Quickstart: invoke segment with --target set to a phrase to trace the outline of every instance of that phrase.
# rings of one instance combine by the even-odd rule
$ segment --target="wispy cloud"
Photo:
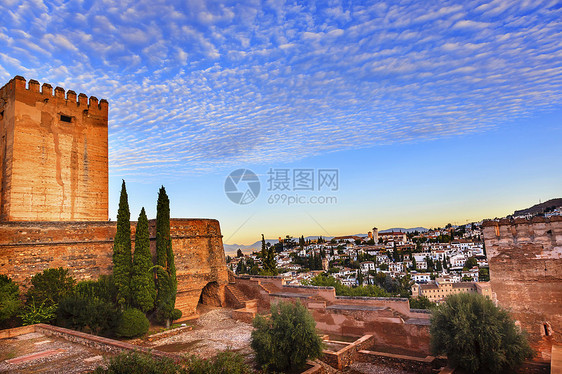
[[[554,1],[478,1],[414,2],[406,4],[320,4],[247,1],[228,5],[212,1],[170,1],[100,2],[12,1],[0,4],[0,79],[18,74],[110,100],[110,163],[112,171],[155,178],[162,175],[227,168],[240,163],[278,163],[336,150],[402,142],[412,142],[483,131],[515,119],[562,105],[562,10]]]

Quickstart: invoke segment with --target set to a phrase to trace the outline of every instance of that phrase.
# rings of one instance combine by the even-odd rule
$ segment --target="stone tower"
[[[376,245],[378,242],[379,237],[378,232],[378,228],[374,227],[373,226],[372,233],[373,239]]]
[[[106,221],[108,217],[108,105],[107,101],[80,94],[57,87],[53,90],[51,85],[43,84],[41,88],[38,81],[30,80],[27,87],[25,78],[17,76],[0,89],[0,222],[23,221]]]

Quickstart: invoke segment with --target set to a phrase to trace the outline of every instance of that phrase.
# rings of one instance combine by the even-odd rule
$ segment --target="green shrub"
[[[422,295],[423,296],[413,297],[409,300],[410,308],[413,309],[431,309],[437,306],[437,304],[433,302],[430,301],[427,297]]]
[[[0,328],[7,327],[9,321],[13,319],[20,310],[21,306],[21,301],[19,297],[19,286],[8,277],[4,275],[0,275]]]
[[[116,284],[112,275],[101,275],[98,280],[94,281],[91,280],[78,282],[73,290],[75,294],[85,298],[95,298],[117,305],[117,297],[118,297]]]
[[[149,327],[149,322],[147,318],[143,312],[137,309],[132,308],[128,309],[125,309],[121,315],[120,319],[119,324],[116,331],[117,335],[121,337],[125,337],[129,338],[139,336],[144,334],[148,331]]]
[[[110,359],[107,369],[99,367],[92,373],[97,374],[176,374],[187,374],[186,370],[168,358],[155,359],[154,357],[145,354],[133,353],[128,353],[115,356]]]
[[[505,310],[495,306],[489,298],[473,293],[462,293],[449,296],[444,303],[432,310],[430,334],[431,334],[431,350],[434,355],[446,354],[451,365],[462,369],[470,373],[499,373],[506,370],[512,371],[526,359],[532,357],[532,351],[525,336],[518,328]]]
[[[312,279],[303,283],[309,285],[328,287],[327,286],[334,287],[337,295],[340,296],[350,296],[373,297],[390,297],[392,294],[387,293],[384,289],[376,285],[370,285],[354,287],[345,286],[338,280],[331,276],[327,276],[323,274],[320,274],[312,278]]]
[[[180,319],[182,315],[182,311],[178,309],[174,309],[171,313],[171,315],[170,316],[172,321]]]
[[[322,353],[323,344],[315,329],[316,324],[310,312],[299,301],[296,304],[281,302],[271,306],[271,317],[256,316],[253,323],[255,329],[252,333],[251,345],[255,352],[257,361],[265,370],[272,369],[282,371],[301,368],[305,365],[307,359],[319,358]]]
[[[26,294],[28,302],[29,301],[33,300],[34,303],[41,305],[44,303],[48,305],[54,305],[59,303],[63,299],[71,294],[75,285],[75,281],[72,277],[68,275],[68,270],[62,268],[51,269],[47,269],[42,272],[35,275],[31,278],[32,285]]]
[[[247,374],[252,372],[249,366],[245,364],[242,356],[238,354],[229,351],[225,351],[217,354],[213,359],[206,360],[193,355],[188,358],[188,367],[187,372],[190,374]]]
[[[95,297],[86,297],[76,294],[66,298],[58,305],[56,323],[59,326],[98,335],[111,336],[118,325],[119,319],[119,312],[114,304],[108,302]]]
[[[50,304],[47,299],[40,303],[36,303],[33,298],[27,302],[19,316],[22,320],[23,325],[30,325],[40,323],[49,323],[53,321],[56,316],[57,304]]]

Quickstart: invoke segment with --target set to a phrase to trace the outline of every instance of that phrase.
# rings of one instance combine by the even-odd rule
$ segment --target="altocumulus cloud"
[[[243,163],[267,163],[296,160],[311,155],[353,147],[425,140],[482,131],[510,120],[559,107],[562,100],[562,11],[558,1],[421,1],[364,3],[332,1],[329,5],[304,2],[274,2],[156,1],[117,2],[109,0],[91,2],[29,1],[13,0],[0,4],[0,78],[2,82],[18,74],[110,100],[110,165],[115,172],[156,177],[173,173],[203,172]]]

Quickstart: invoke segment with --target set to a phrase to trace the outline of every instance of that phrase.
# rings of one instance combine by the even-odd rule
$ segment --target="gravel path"
[[[371,374],[375,373],[378,374],[417,374],[414,372],[406,371],[394,368],[391,368],[379,365],[368,363],[357,362],[349,366],[344,372],[348,374]]]
[[[148,346],[164,351],[181,353],[194,354],[206,358],[216,355],[219,351],[229,350],[236,351],[245,356],[250,356],[253,352],[250,345],[252,326],[246,323],[234,320],[231,316],[232,310],[224,308],[210,310],[202,315],[198,320],[192,331],[187,331],[174,336],[162,339],[153,343]]]

